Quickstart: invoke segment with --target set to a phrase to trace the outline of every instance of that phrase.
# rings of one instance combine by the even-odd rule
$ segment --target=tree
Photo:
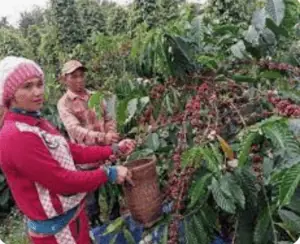
[[[0,28],[4,27],[5,28],[9,27],[9,23],[8,22],[7,17],[1,17],[0,24]]]
[[[45,28],[41,34],[41,38],[39,47],[38,48],[38,55],[42,64],[45,65],[55,65],[60,61],[58,60],[59,52],[58,54],[59,46],[57,37],[58,35],[58,31],[55,25],[50,25]]]
[[[136,26],[144,21],[149,27],[149,28],[153,27],[158,23],[159,17],[157,14],[158,7],[157,2],[156,0],[134,0],[133,5],[133,11],[131,17],[131,29],[135,29]]]
[[[30,11],[26,11],[21,13],[21,17],[19,23],[19,28],[24,36],[27,37],[29,27],[33,25],[42,25],[42,24],[44,20],[44,12],[40,7],[36,6]]]
[[[242,0],[209,0],[207,4],[208,4],[208,6],[206,10],[209,14],[208,18],[217,20],[221,24],[240,24],[247,23],[250,21],[256,2],[255,0],[246,1]]]
[[[107,23],[107,33],[113,35],[125,32],[127,27],[128,12],[123,8],[118,6],[111,8],[111,9],[108,16]]]
[[[35,57],[35,60],[39,61],[40,58],[38,54],[38,47],[40,46],[41,42],[41,36],[39,26],[35,25],[31,25],[28,27],[26,40],[28,41],[31,46],[33,50],[33,53]]]
[[[77,1],[77,10],[79,15],[81,19],[81,22],[84,23],[84,27],[85,36],[88,37],[94,32],[104,32],[105,30],[105,18],[99,4],[94,0],[81,0]]]
[[[160,20],[161,24],[163,24],[168,21],[176,18],[179,14],[179,5],[184,2],[186,1],[182,0],[161,0],[160,3]]]
[[[1,28],[0,31],[0,58],[2,58],[8,55],[23,56],[27,57],[28,58],[33,58],[31,46],[27,43],[20,33],[18,32],[14,29]]]
[[[58,33],[58,42],[63,51],[70,53],[74,47],[78,44],[83,43],[84,39],[84,34],[82,26],[77,10],[76,5],[74,0],[51,0],[51,4],[53,12],[55,23]]]

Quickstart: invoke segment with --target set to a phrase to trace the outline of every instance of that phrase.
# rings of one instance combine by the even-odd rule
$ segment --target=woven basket
[[[158,184],[158,177],[156,171],[156,158],[146,158],[144,159],[136,160],[129,162],[126,166],[131,170],[132,174],[132,178],[135,186],[130,186],[129,184],[125,184],[123,188],[125,196],[125,200],[128,207],[134,220],[135,220],[141,223],[147,228],[151,227],[160,217],[162,208],[162,200]]]

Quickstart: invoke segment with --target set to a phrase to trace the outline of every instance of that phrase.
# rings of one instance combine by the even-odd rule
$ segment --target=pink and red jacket
[[[76,169],[76,165],[82,165],[105,160],[113,153],[111,147],[107,146],[91,146],[87,147],[67,142],[65,138],[46,120],[11,112],[7,112],[5,117],[3,126],[0,131],[0,166],[5,175],[13,196],[17,205],[24,214],[29,218],[33,220],[43,220],[55,217],[67,211],[83,202],[87,192],[93,191],[108,180],[105,171],[98,169],[90,171],[80,171]]]

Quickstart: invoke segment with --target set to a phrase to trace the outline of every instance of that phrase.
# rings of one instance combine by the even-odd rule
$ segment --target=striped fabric
[[[73,159],[70,153],[67,141],[60,135],[55,135],[49,134],[38,127],[32,126],[22,123],[17,122],[16,125],[19,130],[23,132],[29,132],[33,133],[37,135],[41,138],[55,160],[59,162],[60,166],[66,169],[75,171],[76,169]],[[36,182],[36,189],[39,196],[40,201],[45,212],[48,218],[52,218],[60,214],[58,212],[52,203],[52,201],[49,190],[40,185]],[[58,194],[63,213],[73,208],[79,204],[83,200],[87,193],[80,193],[73,196],[66,197]],[[51,146],[53,145],[57,145],[57,147]]]

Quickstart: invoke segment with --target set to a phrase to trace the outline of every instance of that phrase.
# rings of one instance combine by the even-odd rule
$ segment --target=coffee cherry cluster
[[[165,86],[161,84],[154,86],[151,91],[150,93],[150,97],[153,99],[157,99],[162,98],[160,97],[164,94],[165,90]]]
[[[263,180],[263,157],[258,153],[262,150],[261,149],[260,145],[255,145],[257,144],[253,145],[252,144],[251,151],[252,166],[253,171],[254,171],[259,182],[262,182]]]
[[[260,66],[265,69],[274,70],[289,72],[290,72],[295,75],[299,76],[300,74],[300,68],[286,63],[280,63],[272,62],[267,60],[263,60],[258,63],[259,65]]]
[[[282,99],[277,96],[276,92],[272,91],[269,91],[268,94],[268,101],[273,104],[279,114],[283,116],[290,117],[299,117],[300,115],[300,106],[296,104],[294,104],[291,100],[287,99]]]
[[[169,235],[168,244],[174,244],[178,243],[179,223],[181,216],[180,214],[185,207],[184,202],[187,196],[189,184],[192,177],[195,171],[195,168],[190,166],[183,168],[181,164],[181,155],[183,151],[187,149],[187,145],[186,138],[187,136],[184,127],[178,132],[178,145],[175,149],[172,159],[173,163],[173,168],[169,176],[166,193],[166,199],[173,202],[173,210],[172,208],[173,218],[171,223],[169,226]]]
[[[179,222],[180,218],[176,217],[174,217],[174,218],[170,224],[169,223],[168,230],[168,236],[169,234],[168,242],[166,243],[171,244],[176,244],[178,243],[179,233]]]

